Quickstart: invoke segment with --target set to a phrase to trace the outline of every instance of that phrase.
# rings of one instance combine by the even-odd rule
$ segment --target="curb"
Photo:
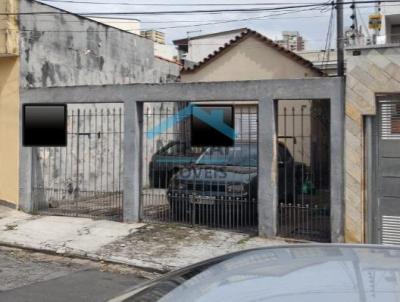
[[[104,262],[112,264],[126,265],[148,272],[153,273],[164,274],[176,268],[173,267],[166,267],[159,264],[141,260],[133,259],[128,259],[120,257],[110,256],[101,256],[94,253],[90,253],[82,251],[76,250],[70,250],[68,251],[64,248],[56,249],[58,250],[48,248],[32,246],[18,243],[14,243],[4,242],[0,241],[0,246],[12,248],[17,248],[51,255],[66,256],[64,257],[83,259],[99,262]]]

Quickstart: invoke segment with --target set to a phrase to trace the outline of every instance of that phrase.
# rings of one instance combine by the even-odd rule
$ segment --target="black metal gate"
[[[210,147],[200,148],[191,146],[189,119],[180,119],[179,114],[179,109],[183,109],[183,105],[176,103],[153,103],[144,105],[143,134],[143,165],[142,217],[145,222],[164,222],[179,223],[243,231],[256,231],[257,225],[257,104],[234,104],[236,141],[233,147]],[[168,120],[168,127],[156,133],[157,125]]]
[[[48,147],[34,148],[34,173],[33,196],[34,212],[42,214],[87,217],[122,221],[123,181],[123,104],[81,104],[79,105],[68,105],[67,129],[68,133],[67,147]]]
[[[278,235],[285,237],[326,242],[330,242],[330,121],[330,115],[329,102],[323,101],[295,101],[278,101],[278,108],[278,218]]]

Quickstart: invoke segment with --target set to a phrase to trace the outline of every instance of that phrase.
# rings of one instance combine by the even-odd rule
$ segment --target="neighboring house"
[[[19,127],[19,60],[19,47],[18,24],[17,16],[13,15],[0,17],[0,137],[1,141],[0,146],[0,200],[2,200],[15,203],[18,199],[18,163]],[[0,1],[0,11],[12,13],[18,11],[18,1]]]
[[[173,45],[165,44],[165,34],[161,32],[157,31],[140,31],[140,22],[139,20],[119,18],[98,18],[91,18],[91,19],[104,24],[142,36],[154,42],[154,55],[159,58],[168,60],[174,63],[178,63],[178,50]]]
[[[282,47],[270,39],[255,31],[248,29],[241,29],[229,32],[229,35],[234,35],[228,42],[211,53],[208,54],[195,64],[190,67],[184,68],[181,72],[181,82],[199,82],[232,81],[263,80],[270,79],[293,79],[309,77],[316,77],[324,75],[320,69],[316,68],[312,63],[293,52]],[[256,133],[257,108],[256,103],[251,104],[236,102],[235,108],[237,131],[247,133]],[[311,111],[311,103],[306,100],[303,102],[297,102],[295,108],[296,114],[300,114],[301,108],[303,107],[303,113],[308,116]],[[286,123],[287,133],[281,133],[281,136],[294,136],[292,132],[292,128],[293,121],[280,119],[281,129],[283,129],[283,123]],[[286,106],[288,110],[288,115],[292,114],[291,102],[279,101],[279,111],[282,112]],[[312,120],[308,119],[304,124],[304,135],[310,135]],[[201,52],[196,50],[198,44],[193,43],[189,45],[188,53],[197,54]],[[296,147],[288,144],[290,151],[300,153],[301,149],[293,150]],[[308,142],[304,152],[310,152],[312,142]],[[216,37],[221,37],[218,33],[210,35],[210,39]],[[303,158],[309,165],[310,155],[307,160]],[[197,37],[193,37],[194,41],[198,41]],[[298,157],[303,157],[299,154]]]
[[[186,38],[173,41],[173,42],[177,47],[180,55],[180,59],[184,61],[185,67],[190,66],[201,61],[210,54],[217,50],[228,42],[247,30],[245,27],[237,29],[225,31],[191,37]]]
[[[320,69],[314,67],[312,63],[293,52],[280,46],[268,38],[253,30],[247,29],[237,33],[224,44],[212,52],[210,52],[197,61],[200,56],[196,58],[196,63],[192,66],[184,68],[181,73],[181,81],[186,82],[231,81],[269,79],[290,79],[321,76],[323,75]],[[203,53],[197,50],[197,44],[190,44],[188,53]],[[204,46],[200,44],[200,50]]]
[[[153,41],[120,29],[32,0],[2,0],[0,4],[0,11],[13,13],[0,18],[0,142],[0,148],[0,200],[13,204],[18,204],[18,162],[20,133],[19,129],[20,111],[19,89],[64,86],[172,82],[177,80],[180,68],[178,64],[154,56],[154,45]],[[19,12],[33,13],[46,12],[55,12],[47,15],[35,14],[14,15]]]
[[[379,32],[376,40],[378,44],[400,44],[400,10],[399,6],[388,3],[381,3],[382,26]]]
[[[296,52],[296,54],[313,63],[314,66],[318,68],[322,71],[328,76],[337,76],[337,53],[335,49],[331,49],[327,51],[325,50],[308,50],[300,51]]]
[[[346,105],[345,112],[345,233],[347,242],[368,243],[400,244],[400,107],[400,47],[392,44],[386,45],[360,46],[347,49]]]

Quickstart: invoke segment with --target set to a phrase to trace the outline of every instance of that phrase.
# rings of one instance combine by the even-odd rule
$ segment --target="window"
[[[394,100],[384,100],[380,102],[380,110],[381,114],[380,121],[381,135],[382,139],[400,139],[400,98],[398,101]]]
[[[400,24],[396,24],[391,26],[391,43],[400,43]]]

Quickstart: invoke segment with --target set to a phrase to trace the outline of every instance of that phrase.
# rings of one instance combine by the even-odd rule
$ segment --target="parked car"
[[[400,248],[394,246],[348,245],[297,244],[274,247],[266,247],[233,253],[210,259],[170,273],[160,278],[132,288],[109,302],[138,302],[145,301],[176,302],[199,301],[214,302],[218,301],[243,302],[257,301],[290,302],[331,302],[335,301],[358,302],[374,301],[379,302],[394,302],[400,300]]]
[[[200,206],[205,205],[215,207],[223,207],[226,212],[225,204],[241,204],[244,206],[233,206],[234,210],[246,208],[252,215],[256,215],[257,203],[257,187],[258,183],[257,174],[258,152],[256,143],[238,143],[232,147],[208,148],[197,160],[194,165],[188,165],[179,170],[171,179],[169,185],[167,194],[173,216],[177,218],[184,218],[192,213],[192,206]],[[293,157],[284,144],[280,142],[278,148],[279,186],[279,201],[293,197],[293,192],[299,188],[299,184],[293,185],[294,181],[293,174],[300,165],[295,163]]]
[[[194,163],[196,161],[203,151],[203,149],[199,148],[195,148],[189,147],[186,143],[177,141],[171,141],[160,149],[153,155],[149,164],[149,174],[150,186],[154,188],[167,188],[168,185],[171,178],[177,171],[183,167],[188,164]]]

